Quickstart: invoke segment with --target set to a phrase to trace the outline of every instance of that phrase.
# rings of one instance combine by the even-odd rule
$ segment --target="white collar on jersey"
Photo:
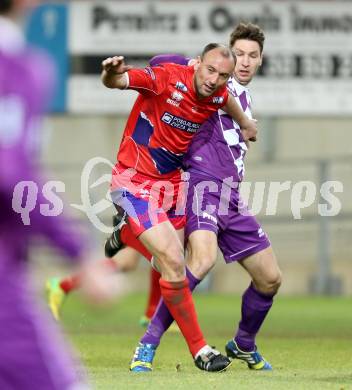
[[[8,18],[0,16],[0,50],[10,54],[14,54],[18,52],[24,48],[25,44],[25,39],[23,34],[19,26],[14,22]]]
[[[249,90],[248,87],[241,84],[236,80],[234,76],[231,76],[228,81],[227,86],[227,87],[233,95],[237,96],[241,95],[245,90],[246,94],[249,94]]]

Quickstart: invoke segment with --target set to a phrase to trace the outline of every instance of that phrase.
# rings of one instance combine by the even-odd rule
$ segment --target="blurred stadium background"
[[[263,195],[251,200],[253,209],[260,210],[258,217],[270,237],[284,274],[281,294],[351,294],[352,224],[352,94],[352,3],[348,1],[224,1],[215,0],[141,1],[75,1],[65,2],[45,1],[28,22],[28,39],[51,53],[57,65],[58,89],[44,130],[43,161],[50,171],[49,178],[65,182],[65,198],[72,204],[82,204],[82,195],[89,193],[84,205],[92,212],[87,200],[96,208],[98,221],[109,227],[114,209],[106,200],[111,166],[101,161],[94,166],[87,180],[81,175],[87,162],[96,156],[114,162],[127,115],[135,96],[135,92],[121,93],[104,88],[99,79],[101,60],[113,54],[125,55],[127,62],[138,66],[145,65],[149,58],[159,53],[176,52],[195,57],[206,43],[214,41],[226,42],[233,26],[241,20],[257,22],[266,32],[265,60],[259,74],[251,85],[254,113],[260,124],[259,139],[247,155],[246,180],[254,185],[260,182],[267,183]],[[248,284],[248,278],[239,266],[224,266],[219,253],[219,261],[212,274],[202,285],[205,290],[240,293]],[[334,194],[342,206],[333,217],[320,217],[318,204],[330,204],[319,196],[321,185],[326,179],[343,183],[343,192]],[[302,211],[302,219],[294,219],[291,206],[292,186],[302,181],[314,183],[318,192],[311,204],[309,188],[301,193]],[[146,275],[149,265],[142,260],[139,270],[126,276],[126,286],[131,291],[146,291],[148,281]],[[86,213],[72,207],[69,211],[77,217],[77,228],[91,230],[100,249],[107,234],[96,228]],[[43,264],[39,278],[65,271],[47,264],[48,255],[54,256],[46,247],[38,245],[31,255]],[[288,182],[291,188],[279,194],[277,211],[268,216],[266,210],[273,200],[268,194],[269,182]]]

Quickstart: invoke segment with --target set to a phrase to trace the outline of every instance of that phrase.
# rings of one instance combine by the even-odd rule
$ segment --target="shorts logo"
[[[266,235],[265,234],[265,233],[262,228],[259,228],[258,231],[258,235],[260,238]]]
[[[173,115],[168,112],[165,112],[161,118],[161,122],[162,121],[172,127],[185,131],[189,133],[194,133],[199,129],[201,125],[200,123],[192,122],[180,117]]]
[[[205,212],[203,212],[202,215],[202,217],[211,221],[216,224],[217,224],[217,219],[213,216]]]
[[[215,104],[222,104],[224,100],[224,97],[220,96],[215,96],[217,97],[213,97],[212,102]]]
[[[181,81],[177,81],[175,87],[183,92],[187,92],[188,90],[188,89],[185,84],[184,85]]]

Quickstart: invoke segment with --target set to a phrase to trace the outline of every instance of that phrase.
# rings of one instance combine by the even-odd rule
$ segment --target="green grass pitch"
[[[272,310],[267,319],[257,340],[260,351],[273,366],[274,372],[253,372],[242,362],[235,360],[230,368],[225,373],[213,374],[202,372],[195,367],[182,336],[176,333],[169,333],[165,335],[156,355],[153,373],[133,374],[128,371],[129,361],[143,329],[137,324],[144,307],[145,295],[130,295],[122,301],[107,308],[96,310],[88,307],[73,296],[68,299],[64,308],[64,327],[89,371],[91,383],[95,389],[229,389],[258,389],[281,390],[292,389],[297,390],[326,389],[345,390],[352,389],[352,303],[350,298],[338,298],[304,297],[296,298],[278,297]],[[225,343],[232,336],[240,314],[240,298],[228,295],[196,294],[195,299],[201,325],[208,342],[223,351]]]

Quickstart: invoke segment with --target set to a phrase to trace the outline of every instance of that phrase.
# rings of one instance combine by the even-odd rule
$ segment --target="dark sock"
[[[234,339],[241,350],[249,352],[255,350],[255,338],[269,311],[273,303],[273,295],[266,295],[256,290],[252,283],[244,293],[242,299],[242,310],[241,308],[242,315],[237,332]]]
[[[147,307],[145,311],[145,316],[150,319],[152,318],[156,310],[161,297],[159,281],[161,274],[153,268],[151,268],[150,275],[150,282],[149,291],[148,302]]]

